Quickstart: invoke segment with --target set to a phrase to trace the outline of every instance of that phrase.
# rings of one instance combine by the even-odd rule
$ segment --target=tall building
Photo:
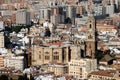
[[[40,18],[40,23],[46,22],[44,21],[46,20],[50,20],[50,8],[49,8],[44,7],[40,8],[40,10],[38,14],[36,15],[40,15],[36,17],[39,18]]]
[[[4,67],[4,56],[2,55],[0,55],[0,67]]]
[[[66,17],[69,17],[71,20],[72,24],[76,24],[75,23],[76,9],[75,6],[68,5],[66,9]]]
[[[4,48],[5,44],[4,39],[4,33],[0,33],[0,48]]]
[[[84,6],[79,5],[77,6],[76,7],[76,14],[80,14],[81,15],[85,14],[85,10],[86,11]]]
[[[78,79],[76,80],[82,80],[87,79],[89,73],[91,73],[91,72],[96,70],[97,68],[97,63],[96,59],[80,59],[76,60],[72,60],[68,63],[69,67],[69,71],[68,69],[69,73],[69,75],[71,75],[75,77],[76,78]]]
[[[16,24],[21,25],[30,25],[31,24],[30,19],[30,12],[29,12],[25,10],[19,10],[21,11],[17,11],[16,16]]]
[[[95,19],[93,15],[94,14],[89,14],[87,22],[87,26],[86,39],[86,56],[88,56],[94,58],[95,56],[97,46],[96,43],[97,45],[96,36],[96,24]]]
[[[114,7],[115,9],[114,5],[107,5],[106,8],[106,14],[112,15],[114,12]]]
[[[4,60],[4,66],[9,67],[14,67],[14,68],[22,71],[24,68],[24,57],[22,56],[15,56],[13,57],[5,57]]]
[[[60,23],[64,23],[65,15],[63,9],[63,7],[51,7],[51,16],[50,20],[51,18],[51,23],[55,24],[56,25]]]
[[[7,3],[18,3],[25,2],[25,0],[1,0],[2,2]]]
[[[5,1],[4,0],[0,0],[0,4],[3,4]]]
[[[110,4],[110,0],[102,0],[102,5],[105,6],[109,4]]]
[[[104,15],[105,13],[105,7],[101,5],[97,4],[94,6],[94,15],[97,16]]]

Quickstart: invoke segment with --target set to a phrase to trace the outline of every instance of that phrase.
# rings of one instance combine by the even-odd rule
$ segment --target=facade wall
[[[15,67],[13,68],[18,69],[22,71],[24,68],[24,64],[23,59],[25,58],[21,57],[5,57],[4,60],[4,66],[9,67]]]
[[[106,8],[106,14],[109,14],[110,15],[114,13],[114,5],[107,5]]]
[[[84,6],[82,6],[78,5],[76,8],[76,14],[84,15],[83,14],[85,13],[85,9]]]
[[[30,22],[30,12],[29,12],[22,10],[23,11],[18,11],[16,14],[16,24],[28,25],[32,24]]]
[[[97,68],[97,63],[95,59],[79,59],[77,60],[72,60],[68,63],[69,67],[69,75],[73,75],[74,76],[78,79],[87,79],[88,74],[92,71],[95,71]]]
[[[0,55],[0,67],[4,67],[4,56]]]
[[[33,49],[34,52],[31,53],[33,53],[32,56],[32,65],[38,65],[50,63],[68,63],[71,59],[75,59],[78,55],[76,55],[76,52],[75,54],[74,49],[76,49],[76,46],[75,48],[73,47],[70,48],[70,46],[64,47],[52,48],[48,47],[44,47],[34,46]]]
[[[58,65],[52,65],[48,67],[48,71],[54,72],[55,76],[56,75],[66,74],[68,69],[66,66]]]

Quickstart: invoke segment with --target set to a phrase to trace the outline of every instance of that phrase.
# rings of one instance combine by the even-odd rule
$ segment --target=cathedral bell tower
[[[96,22],[93,14],[91,14],[88,16],[87,25],[86,38],[86,56],[93,58],[95,58],[95,54],[97,49],[97,46],[96,35],[97,37],[96,32]]]

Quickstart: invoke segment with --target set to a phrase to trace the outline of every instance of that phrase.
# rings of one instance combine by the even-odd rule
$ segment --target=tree
[[[1,75],[0,78],[0,80],[8,80],[8,76],[6,75]]]
[[[101,60],[104,56],[103,51],[98,50],[96,54],[95,52],[95,56],[98,62],[100,61],[98,60]]]
[[[67,24],[71,24],[72,22],[70,18],[68,16],[65,20],[66,25]]]
[[[45,29],[45,35],[46,37],[50,37],[51,33],[48,27]]]
[[[18,80],[24,80],[24,77],[23,76],[19,76]]]

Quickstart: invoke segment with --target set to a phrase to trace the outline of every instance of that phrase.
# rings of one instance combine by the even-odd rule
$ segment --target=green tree
[[[19,76],[18,80],[24,80],[24,77],[23,76]]]
[[[98,62],[100,61],[98,60],[101,60],[104,56],[103,52],[99,50],[98,50],[96,54],[95,52],[95,56]]]
[[[67,24],[71,24],[72,22],[70,18],[68,16],[65,20],[66,25]]]
[[[1,75],[0,78],[0,80],[8,80],[8,76],[6,75]]]
[[[35,80],[33,76],[31,74],[30,76],[30,80]]]

